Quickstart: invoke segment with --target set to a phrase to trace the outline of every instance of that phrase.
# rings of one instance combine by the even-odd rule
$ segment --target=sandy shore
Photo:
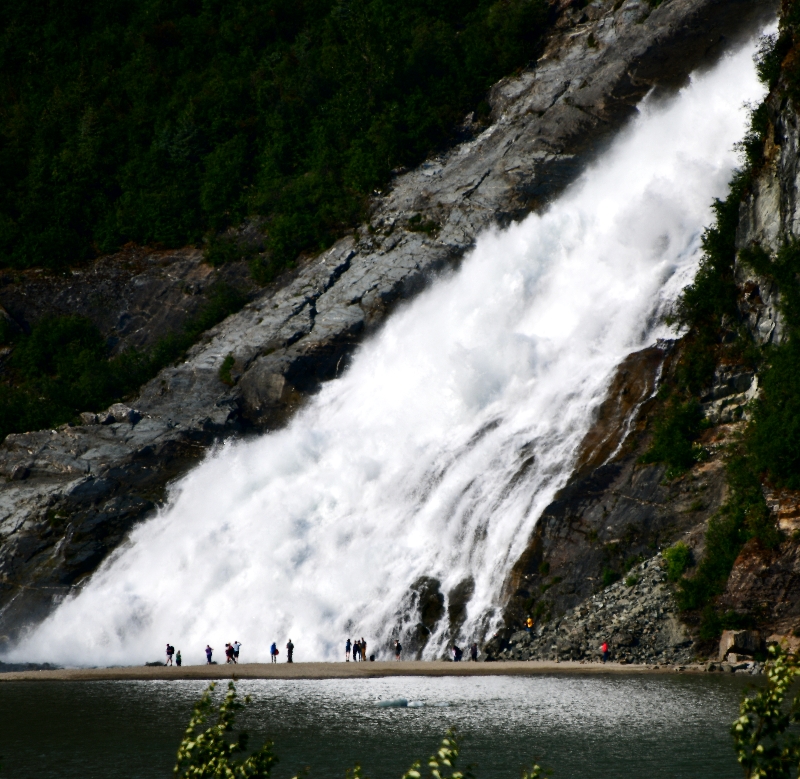
[[[237,665],[201,665],[177,667],[123,667],[70,669],[0,673],[0,682],[26,680],[46,681],[148,680],[285,679],[329,679],[370,678],[396,676],[469,676],[571,674],[646,674],[703,671],[703,666],[681,667],[568,662],[549,662],[541,661],[484,663],[433,661],[330,663],[324,662],[264,664],[260,663],[244,663]]]

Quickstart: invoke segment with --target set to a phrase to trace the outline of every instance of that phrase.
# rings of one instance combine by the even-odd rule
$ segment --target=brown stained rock
[[[596,420],[582,442],[575,468],[577,474],[586,473],[601,466],[620,450],[626,438],[634,428],[642,404],[651,398],[657,388],[657,382],[669,350],[669,344],[648,348],[631,354],[620,364],[609,388],[607,397],[598,410]]]
[[[775,550],[764,549],[755,538],[747,542],[735,562],[725,590],[719,601],[719,608],[755,616],[764,631],[787,635],[800,626],[800,543],[787,537]]]
[[[791,535],[796,531],[800,530],[800,491],[781,489],[767,489],[764,494],[768,507],[777,520],[779,529],[787,535]]]

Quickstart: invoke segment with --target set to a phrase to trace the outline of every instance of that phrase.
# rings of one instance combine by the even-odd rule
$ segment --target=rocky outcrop
[[[250,278],[246,263],[241,261],[214,268],[204,262],[200,250],[156,251],[133,247],[100,259],[88,266],[74,269],[67,274],[55,274],[34,270],[0,273],[0,311],[4,310],[13,324],[25,331],[44,317],[72,315],[89,318],[107,339],[114,354],[128,349],[149,350],[164,335],[180,331],[208,300],[208,294],[219,284],[229,285],[251,297],[258,289]]]
[[[632,568],[624,581],[613,584],[557,618],[534,626],[532,631],[521,630],[513,634],[496,656],[500,660],[598,660],[601,655],[600,647],[604,641],[608,643],[610,660],[623,663],[657,663],[686,664],[692,662],[695,654],[692,637],[679,619],[671,589],[668,585],[660,554]]]
[[[420,290],[434,274],[452,268],[482,230],[519,218],[557,194],[634,111],[636,103],[651,87],[680,85],[692,68],[722,52],[729,38],[750,29],[756,17],[774,12],[771,4],[753,0],[666,0],[655,9],[645,0],[596,0],[588,5],[564,3],[555,29],[536,68],[498,83],[491,91],[493,125],[456,148],[395,179],[390,190],[374,197],[369,224],[302,266],[285,286],[261,294],[236,315],[206,333],[182,364],[165,370],[128,404],[141,418],[9,436],[0,448],[0,622],[0,634],[12,638],[24,623],[37,620],[57,599],[91,572],[137,520],[144,518],[162,498],[168,481],[183,472],[215,440],[245,431],[279,426],[321,383],[342,373],[355,344],[377,327],[395,304]],[[232,355],[232,387],[220,380],[219,367]],[[607,479],[628,479],[623,468]]]

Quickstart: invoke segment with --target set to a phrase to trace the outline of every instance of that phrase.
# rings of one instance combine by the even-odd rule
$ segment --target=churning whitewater
[[[73,664],[140,663],[157,657],[167,641],[181,649],[186,664],[203,662],[206,643],[220,651],[226,641],[241,640],[243,660],[267,660],[271,641],[295,643],[295,660],[340,659],[346,637],[364,637],[378,658],[389,657],[391,638],[404,636],[419,622],[409,599],[410,586],[423,575],[439,580],[442,592],[472,593],[458,640],[480,639],[497,624],[503,581],[524,547],[539,515],[568,477],[575,455],[616,367],[625,356],[668,334],[661,319],[698,266],[702,228],[711,221],[712,199],[724,196],[738,157],[733,147],[745,132],[748,113],[743,103],[763,98],[751,59],[756,43],[726,57],[668,101],[644,100],[637,117],[600,159],[546,211],[504,231],[484,234],[457,272],[443,278],[390,318],[380,333],[360,348],[346,375],[326,385],[285,430],[220,448],[175,487],[168,504],[156,517],[140,526],[76,597],[67,600],[13,652],[13,657]],[[446,614],[426,646],[424,657],[439,656],[450,636]]]

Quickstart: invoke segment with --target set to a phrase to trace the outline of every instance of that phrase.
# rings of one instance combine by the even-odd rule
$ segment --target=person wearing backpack
[[[165,665],[171,666],[173,661],[174,649],[168,642],[166,648],[166,661]]]
[[[280,653],[277,647],[276,642],[273,642],[270,649],[271,660],[272,664],[277,662],[277,655]]]

